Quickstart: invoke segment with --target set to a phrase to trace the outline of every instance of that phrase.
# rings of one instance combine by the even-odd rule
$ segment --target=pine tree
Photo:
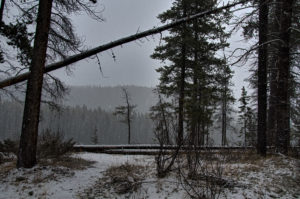
[[[240,130],[240,133],[243,138],[244,136],[244,146],[254,146],[255,142],[256,134],[255,136],[256,128],[255,130],[256,125],[255,121],[255,117],[254,113],[249,104],[250,102],[250,96],[248,96],[245,87],[242,87],[242,91],[241,96],[239,100],[241,106],[239,106],[239,121],[242,126]]]
[[[32,60],[31,67],[31,74],[27,84],[27,88],[26,95],[24,111],[22,127],[22,131],[18,155],[17,167],[31,168],[37,163],[36,156],[37,143],[38,131],[39,118],[40,110],[40,105],[42,88],[43,78],[43,71],[46,60],[46,54],[51,14],[52,0],[44,0],[39,2],[39,11],[37,21],[36,33],[34,43],[34,48],[33,52],[35,55]]]
[[[96,145],[97,144],[99,143],[98,136],[97,131],[98,133],[98,130],[96,126],[95,128],[92,135],[91,140],[92,144]]]
[[[228,144],[227,139],[227,129],[230,128],[235,129],[231,126],[231,122],[234,118],[230,116],[235,112],[232,105],[234,104],[235,100],[232,91],[230,87],[234,85],[231,83],[231,79],[233,75],[233,72],[227,64],[226,66],[226,58],[224,58],[224,62],[223,67],[220,68],[219,77],[219,81],[220,87],[218,90],[219,93],[218,108],[216,111],[216,115],[217,121],[221,123],[221,145],[224,146]]]
[[[288,132],[290,128],[288,124],[288,120],[292,120],[295,108],[293,103],[297,98],[295,93],[295,89],[299,84],[299,55],[298,57],[299,42],[297,42],[299,38],[299,25],[300,1],[298,0],[289,1],[277,0],[269,0],[269,13],[268,18],[269,24],[268,26],[269,30],[268,37],[270,42],[268,46],[268,83],[269,87],[268,106],[268,116],[267,143],[271,146],[277,145],[276,142],[277,132],[282,131],[283,127],[278,127],[278,122],[286,126],[284,128],[288,137]],[[258,30],[258,17],[252,17],[253,20],[249,21],[244,32],[248,38],[253,37],[255,32]],[[283,56],[289,60],[289,66],[285,64],[284,68],[290,70],[287,72],[279,71],[279,67],[282,60],[280,62],[280,50],[285,42],[285,52],[290,51],[289,56]],[[286,100],[287,101],[284,109],[287,109],[284,114],[285,115],[291,114],[291,119],[287,116],[285,116],[285,122],[283,122],[281,111],[279,106],[284,106],[282,102]],[[282,94],[286,91],[285,99],[280,99],[278,92]],[[283,27],[286,27],[289,22],[291,27],[285,32]],[[284,24],[281,25],[283,16],[285,20]],[[290,40],[288,46],[286,40]],[[281,89],[284,84],[285,89]],[[258,74],[256,70],[255,77]],[[256,81],[256,77],[252,80]],[[281,119],[281,123],[277,121]],[[295,123],[291,122],[292,126]],[[289,143],[289,140],[284,142]],[[284,12],[283,9],[287,9]],[[286,36],[288,32],[289,36]],[[257,85],[253,86],[257,88]],[[285,36],[281,35],[285,34]],[[283,69],[282,65],[281,69]]]
[[[187,129],[190,134],[190,140],[196,141],[199,144],[204,144],[204,135],[208,140],[208,131],[209,127],[212,123],[211,117],[214,111],[217,97],[216,80],[216,68],[221,65],[222,60],[215,57],[215,52],[228,44],[214,41],[224,30],[220,25],[220,15],[214,15],[195,20],[191,23],[170,29],[170,35],[163,38],[164,43],[156,48],[152,58],[160,60],[164,63],[168,59],[168,65],[161,67],[157,70],[160,74],[160,83],[158,87],[160,93],[166,97],[174,99],[176,103],[174,109],[178,116],[178,132],[177,136],[178,144],[182,143],[182,138],[184,134],[183,126],[187,126]],[[196,13],[210,9],[216,6],[215,1],[178,0],[177,0],[169,10],[159,15],[159,19],[163,22],[169,21],[173,21],[184,16],[188,16]]]
[[[42,96],[43,85],[46,91],[50,91],[50,96],[59,97],[65,89],[57,78],[50,77],[55,81],[56,95],[48,86],[50,85],[44,84],[44,74],[46,59],[52,58],[54,61],[56,55],[64,57],[66,53],[75,49],[78,49],[78,41],[74,34],[72,25],[67,17],[63,13],[70,13],[82,9],[88,12],[91,11],[86,4],[75,0],[73,3],[67,3],[59,1],[47,0],[40,0],[38,3],[38,9],[28,9],[28,11],[21,9],[24,14],[21,18],[25,21],[31,21],[36,18],[36,31],[34,35],[34,45],[29,57],[26,57],[30,66],[30,74],[27,82],[25,104],[23,116],[22,130],[18,155],[17,167],[32,168],[36,163],[36,153],[41,100]],[[54,51],[54,57],[47,55],[47,51]],[[53,15],[52,8],[54,8],[59,12]],[[93,12],[88,13],[93,15]]]
[[[177,36],[167,36],[162,39],[167,43],[162,46],[158,46],[155,50],[155,52],[152,56],[152,58],[162,60],[170,60],[172,65],[162,67],[157,70],[161,75],[160,80],[160,84],[158,89],[160,93],[168,97],[173,96],[176,100],[178,104],[176,108],[178,115],[178,121],[177,144],[181,145],[183,141],[184,128],[183,130],[184,122],[184,114],[185,92],[186,75],[187,55],[186,43],[190,35],[187,30],[187,25],[183,23],[183,25],[173,28],[169,31],[173,35],[179,35]],[[189,2],[188,0],[182,0],[173,2],[173,7],[169,10],[159,15],[158,18],[163,22],[170,20],[174,21],[175,20],[184,17],[188,15],[187,7]]]

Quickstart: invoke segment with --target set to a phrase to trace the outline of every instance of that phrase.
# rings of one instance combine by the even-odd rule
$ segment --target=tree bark
[[[269,91],[269,103],[268,116],[267,141],[267,145],[270,146],[275,146],[276,124],[277,126],[276,118],[277,120],[276,113],[276,96],[275,98],[278,82],[277,83],[278,63],[278,48],[279,46],[277,42],[274,42],[270,44],[269,49],[269,58],[268,62],[269,68]],[[270,22],[269,30],[270,28],[269,36],[270,40],[278,39],[279,37],[279,30],[280,14],[281,8],[280,4],[278,4],[277,0],[272,0],[273,6],[272,5],[272,10],[270,14],[270,19],[269,24]]]
[[[274,146],[275,142],[275,135],[277,122],[276,121],[277,117],[276,116],[276,101],[275,94],[277,87],[277,77],[276,79],[277,73],[277,65],[274,61],[270,72],[270,90],[269,101],[268,118],[267,139],[268,137],[267,145],[270,146]],[[276,60],[274,56],[273,59],[275,59]]]
[[[127,117],[128,133],[128,144],[131,144],[131,106],[129,102],[129,97],[127,92],[125,88],[124,91],[123,89],[126,98],[127,110]]]
[[[182,58],[181,63],[179,89],[179,95],[178,120],[178,133],[177,142],[178,146],[182,145],[183,143],[184,123],[184,110],[185,94],[185,90],[186,62],[186,42],[185,44],[186,37],[185,39],[186,31],[186,26],[187,25],[183,24],[182,44],[181,51],[182,55],[181,60]],[[183,0],[183,17],[186,17],[186,0]]]
[[[259,41],[258,64],[258,111],[257,142],[257,153],[263,156],[266,156],[266,143],[267,111],[267,53],[267,47],[266,43],[268,39],[267,37],[268,31],[268,0],[260,0],[259,3]]]
[[[178,139],[177,144],[182,146],[183,142],[184,122],[184,110],[185,92],[185,69],[186,71],[185,63],[185,59],[186,49],[185,44],[183,44],[182,51],[183,56],[182,54],[183,59],[181,67],[181,72],[179,88],[179,105],[178,110],[179,108],[178,121]]]
[[[226,133],[227,127],[227,92],[226,92],[228,88],[227,87],[227,83],[225,83],[225,90],[223,91],[224,93],[222,101],[222,146],[228,145],[227,144],[227,140],[226,136],[227,132]]]
[[[43,76],[47,49],[48,35],[50,24],[51,13],[52,5],[52,0],[39,0],[39,7],[37,19],[36,33],[34,43],[34,47],[33,51],[32,62],[30,68],[31,72],[28,79],[27,86],[24,111],[23,118],[22,129],[19,148],[18,154],[17,167],[32,168],[36,163],[36,154],[37,144],[38,130],[40,109],[41,93],[42,92]]]
[[[169,132],[169,126],[165,112],[165,110],[163,106],[162,99],[161,95],[159,93],[158,95],[159,99],[160,111],[162,115],[162,119],[163,125],[162,124],[163,128],[162,126],[163,132],[163,143],[169,145],[171,144]]]
[[[276,141],[276,151],[283,154],[288,154],[288,149],[290,137],[290,119],[289,110],[290,106],[289,99],[289,94],[290,60],[290,34],[291,22],[292,14],[293,0],[285,0],[281,2],[281,8],[282,8],[281,12],[280,27],[280,35],[279,37],[281,41],[279,48],[278,63],[278,75],[277,73],[278,81],[278,88],[276,94],[276,98],[278,103],[277,108],[277,118]]]
[[[1,24],[3,19],[3,15],[5,3],[5,0],[1,0],[1,3],[0,7],[1,5],[0,10],[0,26]]]
[[[224,63],[223,70],[224,80],[221,82],[223,82],[222,95],[222,115],[222,146],[228,145],[227,144],[227,123],[228,101],[228,96],[229,94],[228,89],[229,80],[227,76],[226,70],[226,66]],[[225,55],[224,58],[226,61]]]

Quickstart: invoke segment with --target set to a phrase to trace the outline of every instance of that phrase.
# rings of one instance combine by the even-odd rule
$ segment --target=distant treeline
[[[49,129],[53,132],[58,132],[64,134],[65,139],[72,138],[79,144],[92,144],[93,137],[97,136],[98,144],[127,144],[127,128],[126,124],[120,122],[119,119],[110,112],[105,111],[100,108],[94,109],[93,110],[89,109],[85,106],[67,107],[63,107],[60,111],[50,110],[47,106],[43,106],[41,112],[41,120],[39,128],[39,133],[41,133],[47,129]],[[15,102],[9,102],[5,101],[0,103],[0,140],[9,138],[15,140],[19,139],[21,130],[23,106],[19,103]],[[152,121],[144,114],[135,114],[135,115],[132,125],[132,143],[138,143],[149,144],[154,143],[154,137],[152,125]]]

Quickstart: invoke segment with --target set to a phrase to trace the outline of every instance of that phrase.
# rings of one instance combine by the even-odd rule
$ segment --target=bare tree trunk
[[[193,85],[191,97],[191,103],[192,110],[190,110],[190,116],[191,116],[190,120],[191,120],[189,136],[189,150],[187,154],[187,158],[189,170],[189,174],[193,177],[196,171],[196,164],[198,161],[199,156],[197,152],[193,151],[196,148],[197,144],[196,134],[197,132],[197,122],[199,117],[198,108],[199,106],[197,97],[198,91],[198,53],[197,49],[194,49],[194,56],[193,77]],[[198,41],[198,24],[196,20],[193,22],[194,36],[194,40]]]
[[[206,146],[209,146],[209,134],[208,125],[206,128],[206,132],[205,130],[206,134]]]
[[[275,98],[278,82],[277,83],[278,63],[278,42],[274,42],[270,44],[269,49],[269,76],[270,74],[269,81],[270,88],[269,99],[268,119],[267,138],[267,145],[269,146],[273,146],[275,145],[276,125],[277,125],[276,118],[277,120],[276,113],[276,96]],[[276,2],[279,0],[272,0],[273,6],[272,11],[270,14],[270,26],[270,30],[269,34],[270,40],[277,39],[279,38],[279,32],[280,12],[281,8],[279,4]]]
[[[179,94],[178,121],[178,135],[177,142],[178,146],[183,144],[183,140],[184,124],[184,111],[185,91],[185,87],[186,59],[186,49],[185,38],[186,26],[187,25],[183,24],[182,47],[181,48],[182,58],[180,75],[179,90]],[[186,17],[186,4],[185,0],[183,0],[183,17]]]
[[[266,43],[268,39],[267,37],[268,29],[268,0],[260,0],[259,3],[259,42],[258,67],[258,116],[257,139],[257,153],[263,156],[267,155],[266,154],[266,143],[267,111],[267,56],[267,47]]]
[[[224,88],[223,92],[222,105],[222,146],[223,146],[227,145],[227,140],[226,136],[227,132],[226,133],[227,129],[227,96],[228,84],[225,79],[223,90]]]
[[[246,136],[247,132],[247,128],[246,121],[244,121],[244,146],[246,147],[248,145],[247,142],[247,134]]]
[[[17,167],[32,168],[36,163],[36,154],[37,144],[38,130],[40,109],[41,93],[42,92],[43,76],[47,49],[48,35],[50,24],[51,12],[52,4],[52,0],[39,0],[39,7],[37,19],[36,33],[34,43],[34,47],[33,52],[32,61],[30,69],[31,72],[28,79],[27,86],[25,104],[23,118],[22,129],[17,162]]]
[[[290,137],[290,119],[289,110],[290,106],[289,101],[289,88],[290,66],[290,34],[291,22],[292,14],[293,0],[281,0],[281,5],[282,11],[281,9],[280,30],[280,43],[278,59],[278,88],[276,93],[277,103],[278,101],[277,110],[277,119],[276,142],[276,151],[280,153],[286,154],[288,153],[288,149]]]
[[[185,83],[185,61],[183,61],[181,68],[180,86],[179,101],[179,107],[178,124],[178,139],[177,143],[178,145],[182,145],[183,144],[183,140],[184,124],[184,103],[185,95],[184,91]],[[182,48],[183,57],[185,57],[185,44]]]
[[[270,91],[269,100],[268,119],[267,140],[267,145],[270,146],[274,146],[275,142],[275,135],[277,122],[276,121],[277,117],[276,116],[276,104],[275,93],[277,89],[277,82],[276,78],[277,74],[277,64],[274,62],[273,62],[270,74]]]
[[[0,10],[0,25],[2,23],[3,17],[4,8],[5,4],[5,0],[1,0],[1,3],[0,7],[1,5]]]
[[[195,51],[194,54],[194,66],[193,71],[194,69],[193,84],[192,100],[192,106],[191,104],[192,109],[190,112],[191,116],[190,120],[191,120],[190,132],[189,141],[189,145],[191,146],[196,144],[196,139],[195,141],[196,136],[197,126],[198,114],[200,113],[197,113],[198,109],[197,107],[198,107],[197,97],[198,85],[197,68],[196,70],[197,64],[197,51]]]
[[[200,140],[200,145],[203,146],[204,146],[205,142],[205,126],[203,121],[201,125]]]
[[[163,129],[163,140],[164,142],[162,143],[169,145],[171,144],[169,129],[170,129],[167,119],[166,115],[165,110],[162,105],[162,98],[160,94],[158,95],[159,99],[160,109],[162,116],[162,122],[164,127],[162,127]]]
[[[128,130],[128,144],[131,144],[131,125],[130,114],[130,110],[129,103],[127,103],[128,111],[127,112],[127,116]]]
[[[128,129],[128,144],[132,143],[131,142],[131,105],[129,101],[129,97],[128,93],[126,89],[123,89],[123,90],[125,97],[127,110],[126,117]]]

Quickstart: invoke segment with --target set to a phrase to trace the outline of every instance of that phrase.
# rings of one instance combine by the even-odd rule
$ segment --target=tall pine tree
[[[235,99],[233,96],[233,93],[230,87],[234,85],[231,81],[232,76],[233,78],[233,72],[227,64],[226,66],[226,59],[224,55],[224,61],[223,65],[220,69],[219,76],[219,85],[220,85],[218,90],[219,94],[218,106],[217,107],[216,114],[217,122],[222,124],[221,125],[219,128],[221,127],[221,145],[224,146],[228,144],[227,137],[227,131],[229,128],[234,129],[231,125],[231,123],[233,119],[232,114],[235,112],[233,106]]]
[[[216,74],[223,61],[215,56],[216,52],[226,46],[226,42],[219,42],[215,40],[220,34],[224,34],[224,29],[220,24],[220,15],[207,16],[203,18],[195,20],[191,23],[170,29],[170,35],[163,38],[164,43],[156,48],[152,58],[160,60],[164,63],[169,62],[165,66],[161,67],[157,70],[160,74],[160,83],[158,87],[160,93],[165,96],[173,99],[177,102],[174,108],[178,115],[178,144],[181,144],[184,133],[183,127],[186,126],[189,133],[190,140],[199,144],[203,145],[205,142],[204,136],[206,135],[206,143],[208,139],[208,129],[212,122],[211,118],[214,111],[217,98],[217,93]],[[217,2],[215,1],[176,0],[170,9],[160,15],[159,18],[162,22],[173,21],[184,16],[188,16],[200,12],[214,8]]]
[[[242,87],[242,91],[241,96],[239,99],[240,104],[239,109],[239,121],[242,127],[241,126],[240,133],[241,137],[244,137],[244,146],[254,146],[256,138],[256,127],[255,116],[253,110],[251,109],[250,102],[250,96],[248,96],[247,92],[245,88],[246,87]]]

